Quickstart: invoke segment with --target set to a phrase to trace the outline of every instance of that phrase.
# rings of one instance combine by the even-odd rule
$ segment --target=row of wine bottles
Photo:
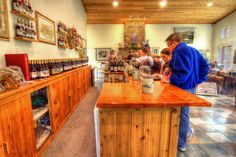
[[[109,70],[112,72],[123,72],[125,68],[124,63],[123,61],[119,60],[113,60],[115,61],[111,61],[109,66]]]
[[[27,15],[32,15],[34,11],[33,11],[30,0],[12,0],[12,9],[15,10],[16,10]]]
[[[35,39],[36,37],[36,32],[34,28],[33,22],[31,22],[27,20],[23,20],[23,19],[18,17],[17,20],[15,28],[16,30],[16,36],[19,36],[28,38]]]
[[[84,66],[88,64],[88,59],[82,59],[84,60],[76,59],[67,59],[59,60],[61,59],[57,59],[53,60],[30,60],[29,62],[30,72],[30,76],[32,80],[46,78],[50,76],[50,75],[54,75],[68,70],[78,68],[82,66]]]

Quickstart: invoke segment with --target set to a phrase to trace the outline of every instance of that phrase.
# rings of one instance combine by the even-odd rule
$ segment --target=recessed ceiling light
[[[167,5],[167,1],[166,0],[162,0],[161,2],[160,0],[160,7],[162,8],[166,6]]]
[[[210,3],[207,3],[208,8],[209,7],[213,6],[213,2],[208,2]]]
[[[113,6],[116,7],[119,5],[118,1],[113,1]]]

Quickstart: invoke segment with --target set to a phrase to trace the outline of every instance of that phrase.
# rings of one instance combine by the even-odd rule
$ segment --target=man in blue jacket
[[[181,39],[178,34],[174,33],[169,36],[166,40],[168,46],[170,51],[172,52],[172,58],[170,62],[170,67],[172,70],[172,75],[170,78],[170,83],[189,92],[193,94],[195,94],[195,90],[197,85],[205,81],[206,81],[208,72],[209,70],[209,66],[208,64],[201,54],[194,48],[189,46],[184,43],[181,43]],[[189,134],[191,134],[190,124],[189,123],[189,107],[182,107],[181,109],[180,122],[179,134],[178,145],[178,149],[183,152],[186,151],[187,138]]]

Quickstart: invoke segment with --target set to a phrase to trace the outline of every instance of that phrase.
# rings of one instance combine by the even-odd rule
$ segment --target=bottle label
[[[44,71],[40,71],[39,73],[39,77],[42,78],[44,77]]]
[[[114,70],[116,73],[117,69],[117,66],[115,66]]]
[[[30,75],[31,79],[36,79],[38,76],[38,72],[30,72]]]

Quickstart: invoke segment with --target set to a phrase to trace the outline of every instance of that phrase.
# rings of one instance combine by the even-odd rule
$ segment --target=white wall
[[[210,56],[212,41],[212,30],[213,32],[212,25],[210,24],[147,24],[145,29],[146,35],[146,40],[149,39],[149,43],[151,47],[160,47],[161,50],[167,46],[165,41],[168,36],[174,32],[174,27],[193,27],[195,28],[194,35],[194,39],[193,44],[190,44],[190,46],[192,46],[198,49],[206,49],[210,50],[208,55]]]
[[[55,45],[51,45],[43,43],[27,42],[14,40],[15,31],[14,26],[14,20],[15,16],[11,14],[11,0],[8,0],[8,11],[10,31],[10,41],[0,41],[0,67],[5,65],[5,60],[4,53],[28,53],[29,59],[41,59],[64,58],[69,58],[78,57],[78,53],[73,50],[67,49],[63,49],[59,48]],[[33,9],[38,11],[49,18],[56,22],[56,26],[59,21],[61,21],[69,27],[75,26],[82,37],[87,38],[86,21],[86,13],[82,4],[81,0],[59,0],[61,1],[55,0],[32,0],[32,5]]]
[[[195,31],[194,42],[192,46],[197,48],[198,49],[209,49],[211,52],[212,38],[212,25],[210,24],[191,24],[193,25],[185,24],[181,24],[183,25],[177,24],[146,24],[145,29],[145,33],[146,39],[149,39],[149,43],[151,47],[160,47],[161,49],[166,47],[165,39],[174,31],[174,27],[195,27]],[[123,42],[123,38],[124,26],[123,24],[88,24],[87,30],[88,48],[89,49],[88,54],[90,61],[93,65],[96,61],[95,54],[95,48],[102,48],[104,47],[117,49],[118,47],[118,43],[119,43]]]
[[[232,45],[232,55],[233,57],[233,52],[236,51],[236,10],[235,12],[229,15],[215,24],[213,27],[214,27],[213,40],[213,47],[212,45],[213,51],[212,56],[212,60],[217,60],[218,58],[218,50],[220,47],[225,46]],[[229,38],[221,39],[221,32],[222,28],[227,27],[227,26],[231,26],[231,36]]]
[[[117,45],[121,42],[123,42],[123,38],[124,26],[123,24],[88,24],[87,27],[87,45],[88,49],[89,63],[91,64],[95,64],[96,62],[95,48],[112,48],[117,50],[119,46]]]

